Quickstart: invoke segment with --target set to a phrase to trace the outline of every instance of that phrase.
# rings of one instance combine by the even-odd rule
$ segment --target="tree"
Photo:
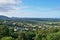
[[[60,32],[56,32],[58,33],[52,33],[49,35],[47,37],[48,40],[60,40]]]

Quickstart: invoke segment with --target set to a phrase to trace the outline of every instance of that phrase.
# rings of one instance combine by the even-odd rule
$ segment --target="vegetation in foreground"
[[[47,26],[48,25],[49,27],[48,28],[40,28],[40,29],[37,28],[38,26],[35,27],[37,28],[36,30],[32,30],[32,29],[31,30],[23,30],[23,31],[19,30],[18,31],[14,30],[15,26],[22,26],[23,27],[23,26],[26,26],[26,23],[31,25],[30,23],[24,22],[24,23],[22,22],[22,23],[21,22],[19,23],[19,22],[17,22],[15,21],[15,22],[17,25],[15,25],[11,23],[15,23],[13,21],[8,21],[7,24],[6,21],[0,20],[0,40],[60,40],[60,27],[56,27],[56,25],[58,26],[60,26],[60,25],[59,25],[60,23],[58,22],[56,24],[52,24],[50,22],[47,22],[47,23],[46,22],[45,23],[42,23],[42,25],[46,25]],[[37,23],[37,24],[35,23],[35,25],[38,25],[39,23]],[[21,25],[23,23],[23,25]],[[51,26],[53,26],[51,27]],[[21,24],[20,23],[21,23]],[[40,23],[41,24],[41,23]],[[50,24],[49,23],[50,23]],[[34,24],[33,25],[34,25]],[[32,26],[33,27],[33,26]],[[54,26],[55,26],[55,27]]]

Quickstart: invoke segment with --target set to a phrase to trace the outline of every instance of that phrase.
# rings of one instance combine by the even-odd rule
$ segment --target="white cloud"
[[[5,3],[12,3],[10,4],[15,3],[15,0],[0,0],[0,4],[1,3],[5,4],[3,3],[7,4]]]
[[[0,4],[13,4],[22,3],[22,0],[0,0]]]
[[[22,3],[22,0],[0,0],[0,15],[6,15],[11,16],[15,13],[19,13],[16,11],[20,10],[20,7],[17,7],[17,5],[20,6],[18,5]]]

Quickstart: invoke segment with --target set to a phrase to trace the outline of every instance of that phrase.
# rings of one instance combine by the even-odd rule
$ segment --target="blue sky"
[[[8,0],[8,2],[5,0],[1,1],[3,0],[1,0],[0,5],[0,15],[5,15],[10,17],[14,16],[15,17],[24,17],[37,18],[60,18],[60,0],[14,0],[10,2],[10,0]],[[4,4],[2,3],[5,2]],[[11,3],[8,3],[9,2]],[[2,4],[3,4],[3,5],[2,6]],[[6,5],[6,6],[5,7],[5,5]]]

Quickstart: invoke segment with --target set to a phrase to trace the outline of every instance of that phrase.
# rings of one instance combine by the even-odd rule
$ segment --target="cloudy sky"
[[[0,15],[3,15],[11,17],[25,17],[38,18],[60,18],[60,0],[0,0]]]

